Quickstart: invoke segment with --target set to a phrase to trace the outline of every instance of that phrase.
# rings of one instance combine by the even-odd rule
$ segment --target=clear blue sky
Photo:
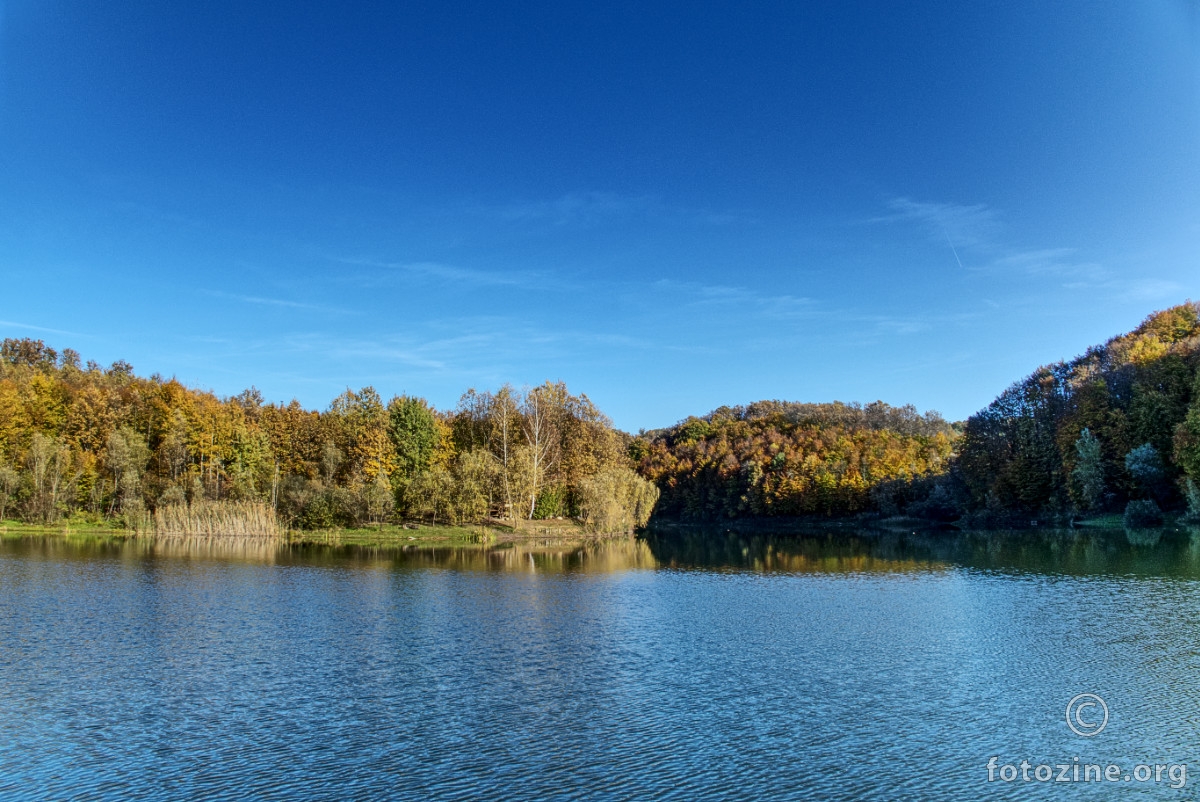
[[[347,386],[421,395],[445,409],[466,389],[558,379],[591,396],[623,429],[654,428],[718,406],[767,399],[909,402],[963,419],[1029,371],[1133,327],[1150,311],[1200,296],[1200,11],[1186,1],[710,3],[291,3],[8,0],[0,8],[0,336],[35,336],[106,364],[116,359],[226,395],[256,384],[269,399],[322,408]]]

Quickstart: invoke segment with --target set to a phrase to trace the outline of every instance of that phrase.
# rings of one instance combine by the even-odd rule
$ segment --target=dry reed
[[[154,514],[154,533],[156,537],[279,539],[283,537],[284,531],[271,506],[258,502],[227,502],[194,503],[190,505],[173,505],[159,508]]]

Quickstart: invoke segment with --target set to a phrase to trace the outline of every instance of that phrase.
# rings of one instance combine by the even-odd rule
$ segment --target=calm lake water
[[[1200,784],[1200,534],[1107,532],[778,537],[666,533],[587,546],[380,550],[196,544],[85,543],[53,540],[0,541],[0,799],[512,799],[695,800],[1073,798],[1193,799]],[[1064,715],[1069,699],[1093,693],[1108,703],[1108,725],[1094,738],[1073,734]],[[1076,765],[1117,766],[1113,781],[1039,782],[1038,764],[1070,779]],[[1100,723],[1100,707],[1079,710],[1078,726]]]

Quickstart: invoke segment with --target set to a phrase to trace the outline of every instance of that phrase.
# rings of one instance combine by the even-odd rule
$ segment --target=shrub
[[[1127,529],[1146,528],[1160,526],[1163,522],[1163,515],[1157,503],[1149,499],[1129,501],[1124,514],[1124,524]]]
[[[659,489],[653,484],[627,468],[612,468],[600,472],[584,480],[580,486],[580,511],[585,523],[594,530],[605,533],[629,532],[638,527],[646,526],[659,496]]]

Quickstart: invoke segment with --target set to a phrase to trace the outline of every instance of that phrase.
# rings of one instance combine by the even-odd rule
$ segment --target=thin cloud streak
[[[948,241],[957,258],[957,249],[989,247],[996,240],[1000,227],[999,217],[995,211],[983,204],[967,205],[944,203],[918,202],[906,197],[897,197],[887,203],[893,214],[872,218],[871,222],[879,223],[902,222],[915,222],[922,226],[933,241],[940,242]]]
[[[767,295],[741,286],[706,285],[668,280],[655,281],[655,287],[691,294],[692,298],[686,305],[693,307],[717,307],[722,306],[741,307],[739,314],[751,313],[764,318],[777,319],[788,319],[814,317],[818,311],[818,304],[814,299],[787,294],[777,295]]]
[[[901,197],[892,199],[887,205],[895,213],[872,219],[877,223],[907,221],[921,226],[933,242],[948,244],[959,266],[969,274],[993,276],[1018,276],[1056,279],[1064,289],[1100,291],[1147,300],[1166,300],[1183,290],[1179,283],[1150,277],[1132,279],[1123,277],[1100,263],[1077,257],[1078,249],[1069,247],[1018,248],[1005,241],[999,214],[984,204],[968,205],[922,202]],[[966,253],[968,260],[965,264],[959,253]]]
[[[427,261],[407,262],[391,262],[371,259],[338,257],[331,260],[337,263],[352,266],[383,269],[401,272],[412,276],[476,286],[507,286],[520,287],[546,284],[544,274],[527,271],[486,271]]]
[[[669,204],[655,196],[633,196],[601,191],[574,191],[553,199],[518,202],[492,207],[484,207],[484,212],[505,222],[520,223],[546,223],[556,227],[575,226],[592,226],[607,222],[637,218],[713,226],[725,226],[745,222],[752,222],[752,218],[744,214],[731,211],[713,211]]]
[[[11,328],[15,328],[40,332],[73,336],[84,336],[79,333],[60,329],[39,326],[12,321],[0,320],[0,326],[6,326]]]
[[[211,290],[202,290],[206,294],[213,297],[222,298],[239,302],[260,305],[318,311],[342,313],[346,313],[349,311],[338,308],[281,299],[235,294]]]

